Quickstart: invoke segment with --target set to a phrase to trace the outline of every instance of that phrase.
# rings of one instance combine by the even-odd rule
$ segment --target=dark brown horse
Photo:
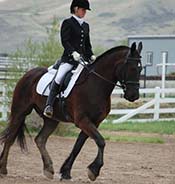
[[[60,170],[60,175],[62,179],[71,179],[71,169],[74,162],[81,149],[88,137],[91,137],[95,142],[98,148],[98,152],[96,158],[88,167],[88,177],[94,181],[99,174],[100,170],[103,165],[103,156],[105,144],[104,139],[97,129],[99,125],[106,117],[110,111],[110,96],[117,82],[119,81],[124,91],[124,98],[132,102],[139,98],[139,80],[141,68],[140,53],[142,49],[142,45],[140,42],[137,49],[134,42],[131,47],[121,46],[113,48],[109,50],[97,58],[95,62],[90,67],[90,71],[85,69],[78,80],[70,95],[66,100],[66,105],[69,116],[68,122],[71,122],[81,129],[81,131],[71,152],[67,159],[65,161]],[[7,161],[10,148],[16,139],[18,140],[22,149],[26,147],[24,132],[25,128],[26,128],[25,121],[26,116],[31,113],[32,109],[35,109],[38,114],[43,118],[44,122],[43,126],[39,133],[35,139],[36,144],[41,154],[43,165],[44,173],[48,178],[53,178],[54,172],[52,161],[46,149],[46,143],[49,136],[53,133],[62,117],[60,114],[59,109],[58,100],[55,101],[54,108],[54,115],[52,120],[43,116],[43,111],[46,102],[46,98],[36,93],[36,86],[41,76],[47,72],[47,68],[35,68],[26,73],[18,82],[14,91],[11,109],[10,120],[8,126],[2,134],[0,140],[5,143],[0,158],[0,175],[7,175]]]

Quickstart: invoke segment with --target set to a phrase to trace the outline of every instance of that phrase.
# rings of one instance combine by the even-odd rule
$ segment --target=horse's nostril
[[[124,96],[125,99],[131,102],[133,102],[139,98],[139,95],[137,94],[129,94],[125,93]]]
[[[140,96],[136,95],[132,97],[133,101],[137,100],[139,97]]]

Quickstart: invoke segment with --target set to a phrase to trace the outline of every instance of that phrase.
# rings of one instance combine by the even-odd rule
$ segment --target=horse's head
[[[140,75],[142,68],[141,62],[141,58],[140,54],[142,49],[142,42],[139,43],[138,48],[136,48],[136,43],[134,42],[129,50],[127,54],[126,59],[120,70],[119,75],[119,81],[121,84],[124,91],[124,98],[132,102],[138,99],[139,97],[139,83]]]

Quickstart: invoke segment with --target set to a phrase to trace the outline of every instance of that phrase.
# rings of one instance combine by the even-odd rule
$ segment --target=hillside
[[[125,41],[128,35],[142,35],[175,34],[175,1],[173,0],[123,0],[90,0],[92,11],[87,13],[86,20],[91,24],[91,39],[94,47],[100,46],[101,47],[109,47],[120,44],[124,39]],[[60,22],[66,17],[70,17],[69,8],[70,0],[39,0],[35,1],[31,0],[27,1],[23,0],[0,0],[0,53],[13,51],[18,47],[23,47],[24,41],[30,37],[35,41],[46,39],[46,29],[51,24],[53,17],[57,17]]]

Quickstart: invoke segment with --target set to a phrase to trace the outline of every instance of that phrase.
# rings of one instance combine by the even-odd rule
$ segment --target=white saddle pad
[[[51,68],[53,67],[49,67],[48,70],[48,72],[43,75],[39,81],[36,88],[37,93],[41,95],[48,96],[50,92],[49,85],[50,83],[53,79],[57,71],[58,70]],[[83,67],[80,63],[76,69],[71,71],[73,74],[69,83],[66,89],[64,90],[66,91],[61,92],[61,96],[65,98],[68,97],[68,96],[73,88],[74,85],[82,71],[84,67]]]

